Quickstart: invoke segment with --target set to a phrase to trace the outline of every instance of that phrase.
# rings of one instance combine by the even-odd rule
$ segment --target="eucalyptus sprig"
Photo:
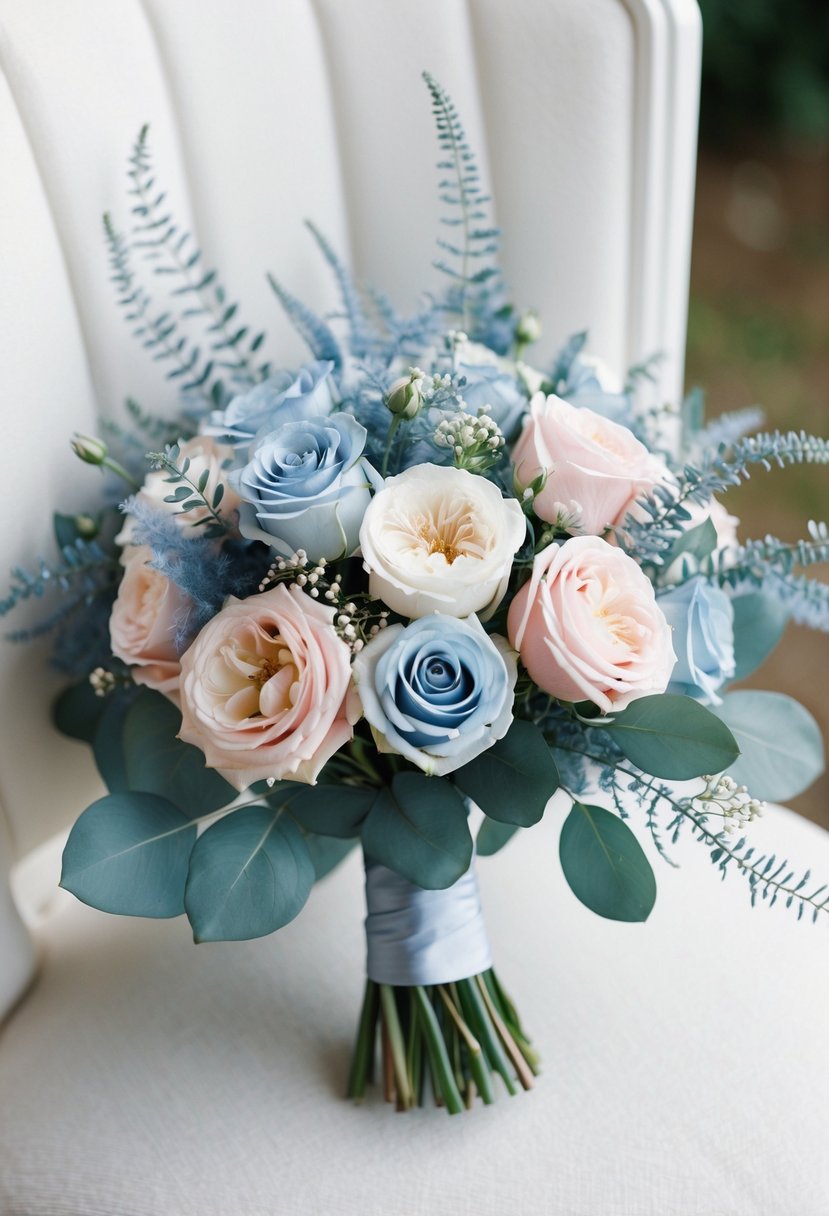
[[[190,522],[191,527],[205,527],[204,536],[208,539],[218,539],[235,530],[232,521],[217,511],[225,495],[225,483],[218,482],[209,500],[205,495],[210,477],[210,469],[204,469],[195,481],[189,474],[191,459],[185,456],[179,464],[180,450],[178,444],[173,444],[163,452],[147,452],[145,456],[153,469],[167,472],[168,476],[164,478],[165,482],[176,485],[177,489],[165,497],[163,501],[177,508],[176,514],[184,514],[197,510],[202,513]]]

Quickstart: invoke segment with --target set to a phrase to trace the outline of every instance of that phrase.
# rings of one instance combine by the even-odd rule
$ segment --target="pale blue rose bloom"
[[[370,500],[370,486],[377,476],[362,456],[368,432],[349,414],[338,413],[326,418],[288,422],[263,438],[257,445],[248,464],[230,475],[230,480],[243,501],[240,508],[240,529],[247,538],[263,541],[284,555],[303,549],[312,561],[331,560],[351,554],[358,545],[360,523]]]
[[[330,375],[334,367],[331,361],[316,361],[302,367],[295,373],[281,370],[246,393],[235,396],[224,410],[213,413],[204,432],[223,438],[237,446],[246,445],[284,423],[328,416],[334,405],[334,390]]]
[[[717,693],[722,684],[733,677],[735,670],[734,643],[734,616],[732,602],[726,593],[697,576],[658,595],[658,604],[673,631],[673,644],[677,660],[667,692],[687,695],[708,703],[719,704],[721,700]]]
[[[517,670],[516,656],[504,638],[488,636],[476,616],[460,619],[439,614],[421,617],[408,625],[392,625],[379,632],[354,658],[352,669],[363,709],[380,750],[400,754],[428,773],[442,775],[464,766],[506,734],[513,720],[512,711]]]
[[[489,413],[508,440],[512,438],[528,406],[528,399],[517,378],[497,366],[489,364],[476,365],[460,363],[457,369],[458,373],[466,377],[466,383],[460,390],[469,412],[475,414],[482,405],[490,405]]]

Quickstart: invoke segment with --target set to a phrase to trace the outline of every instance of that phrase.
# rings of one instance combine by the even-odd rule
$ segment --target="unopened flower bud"
[[[89,515],[81,514],[73,517],[73,524],[79,536],[85,540],[93,539],[99,533],[99,526],[96,520]]]
[[[541,335],[541,327],[538,315],[532,310],[528,310],[521,315],[516,324],[515,333],[515,341],[521,347],[537,342]]]
[[[94,465],[102,465],[108,454],[108,447],[101,439],[79,433],[75,433],[70,441],[72,449],[79,458],[85,462]]]
[[[405,420],[410,420],[416,417],[423,405],[423,372],[416,368],[410,368],[409,375],[401,377],[393,383],[386,397],[386,404],[391,413]]]

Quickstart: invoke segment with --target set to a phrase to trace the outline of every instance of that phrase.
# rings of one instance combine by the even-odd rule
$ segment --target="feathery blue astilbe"
[[[378,351],[385,345],[382,337],[367,314],[363,297],[350,272],[321,232],[312,221],[305,222],[326,262],[333,273],[339,289],[344,314],[348,324],[349,351],[354,358],[363,359]]]
[[[135,497],[124,501],[123,509],[135,522],[132,544],[147,545],[152,551],[152,566],[176,584],[192,600],[192,612],[178,623],[178,644],[194,634],[218,612],[229,595],[244,598],[256,592],[269,564],[269,551],[262,545],[233,540],[222,543],[183,530],[174,516]]]
[[[200,250],[190,232],[181,228],[168,206],[166,193],[157,186],[148,139],[148,127],[144,126],[135,142],[129,160],[128,175],[134,225],[130,246],[150,262],[154,276],[164,276],[167,295],[182,321],[197,317],[203,322],[204,354],[196,346],[189,350],[187,370],[175,369],[170,377],[182,377],[198,389],[209,385],[214,403],[227,396],[219,376],[226,376],[235,388],[254,385],[269,375],[271,365],[261,361],[260,351],[265,339],[265,332],[253,330],[238,319],[239,304],[230,298],[215,269],[206,267]]]
[[[438,243],[443,255],[434,265],[451,280],[442,301],[442,307],[473,340],[484,342],[498,353],[506,354],[513,339],[514,325],[502,275],[497,262],[500,231],[492,222],[489,212],[490,196],[483,190],[476,158],[469,145],[456,107],[444,88],[427,71],[422,75],[430,94],[439,144],[444,157],[437,165],[442,174],[439,184],[440,201],[449,208],[440,223],[453,230],[453,239],[441,238]]]

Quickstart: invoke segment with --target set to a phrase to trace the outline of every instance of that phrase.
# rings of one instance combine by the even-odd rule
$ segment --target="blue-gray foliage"
[[[489,211],[490,197],[483,189],[476,158],[468,143],[457,109],[446,90],[426,71],[423,76],[430,94],[439,143],[443,157],[437,164],[442,176],[439,183],[440,201],[449,209],[440,222],[452,230],[452,237],[437,240],[443,255],[434,265],[451,280],[441,303],[444,313],[457,320],[458,326],[475,340],[483,342],[499,353],[507,353],[513,339],[514,325],[502,275],[497,262],[500,231],[493,223]]]
[[[243,599],[257,590],[269,564],[269,551],[262,545],[229,539],[222,543],[184,531],[173,516],[135,497],[123,503],[123,510],[130,514],[135,524],[132,543],[150,546],[153,556],[151,564],[179,587],[192,601],[192,609],[176,622],[176,643],[179,650],[184,648],[195,633],[218,612],[229,594]]]

